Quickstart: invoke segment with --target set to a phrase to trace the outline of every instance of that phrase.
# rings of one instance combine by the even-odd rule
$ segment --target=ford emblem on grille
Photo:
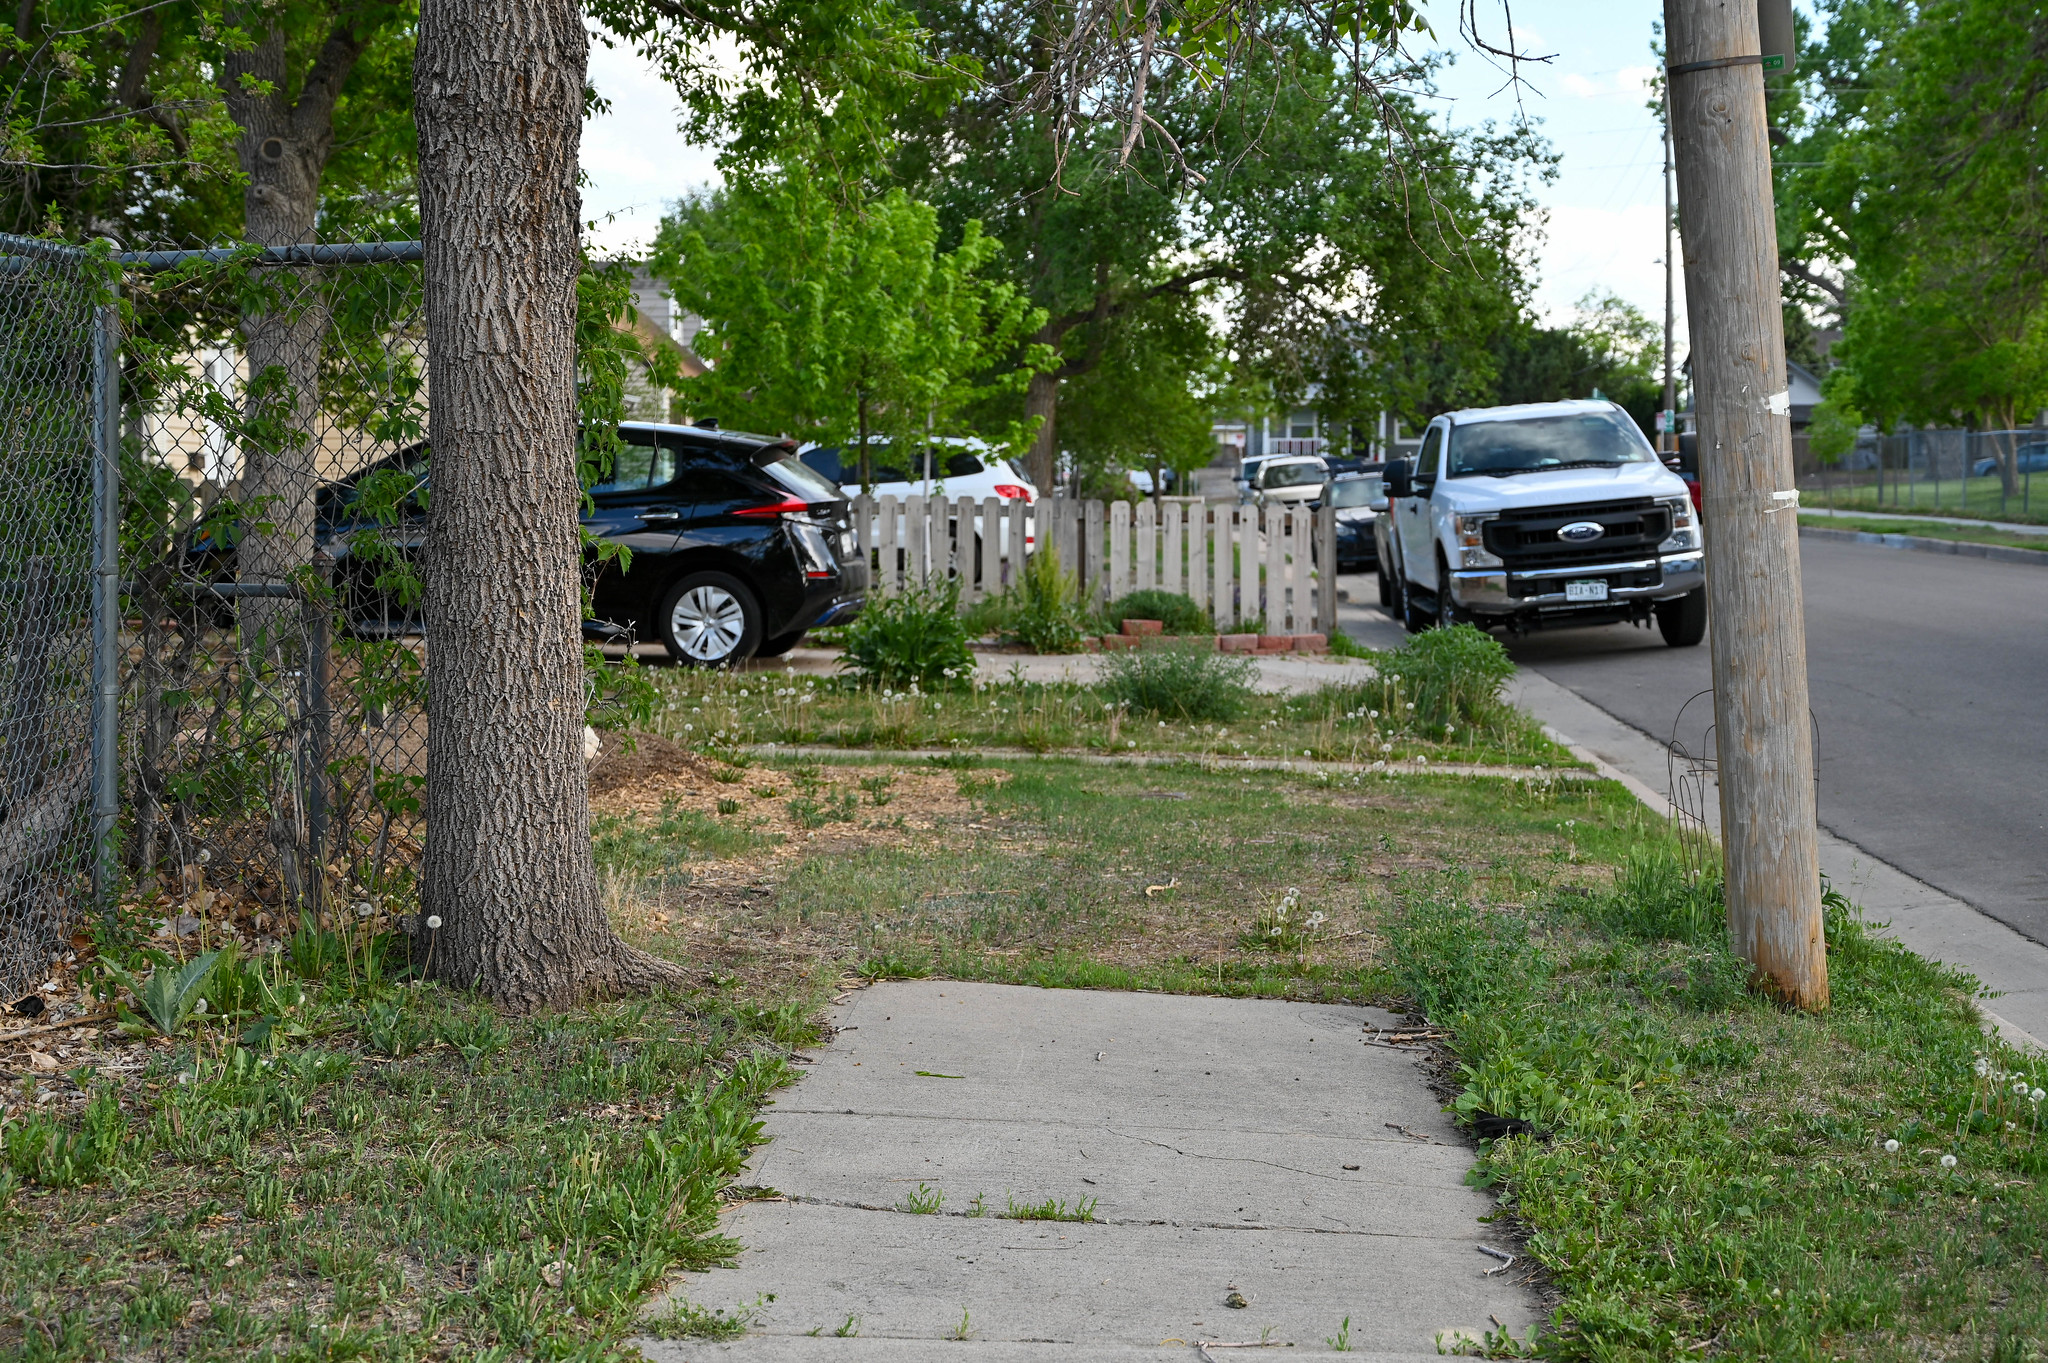
[[[1601,538],[1605,532],[1605,526],[1598,522],[1582,521],[1567,524],[1558,529],[1557,536],[1562,540],[1577,543],[1586,543]]]

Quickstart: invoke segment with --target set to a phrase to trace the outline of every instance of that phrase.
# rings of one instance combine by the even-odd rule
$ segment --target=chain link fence
[[[61,951],[91,894],[93,868],[95,476],[104,375],[100,371],[106,263],[75,249],[12,236],[0,238],[0,480],[0,992],[7,1003],[45,978],[53,951]]]
[[[424,644],[418,633],[416,555],[423,535],[426,371],[419,252],[412,242],[369,245],[130,254],[123,381],[124,675],[121,853],[132,892],[162,916],[167,936],[275,940],[304,925],[376,927],[409,887],[420,850],[425,751]]]
[[[1807,455],[1797,463],[1805,505],[1847,510],[1896,510],[1998,519],[2038,520],[2048,516],[2048,427],[2005,430],[1923,429],[1860,436],[1854,448],[1829,464]],[[2040,482],[2044,499],[2037,510],[2033,497],[2035,482]]]

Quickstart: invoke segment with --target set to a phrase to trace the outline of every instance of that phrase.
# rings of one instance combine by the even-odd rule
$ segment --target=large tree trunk
[[[584,997],[683,979],[680,968],[626,948],[609,930],[592,868],[583,730],[574,323],[578,256],[576,175],[587,55],[585,30],[575,0],[424,0],[414,70],[429,353],[429,409],[434,485],[428,522],[424,605],[428,637],[428,751],[422,909],[442,924],[419,935],[434,974],[520,1011],[569,1006]]]
[[[1032,444],[1026,456],[1027,472],[1043,496],[1054,493],[1057,470],[1056,417],[1061,378],[1058,373],[1041,372],[1031,374],[1025,397],[1025,415],[1027,420],[1035,418],[1039,421]]]

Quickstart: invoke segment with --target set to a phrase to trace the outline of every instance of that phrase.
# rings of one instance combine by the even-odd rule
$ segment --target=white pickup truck
[[[1459,622],[1517,632],[1551,627],[1654,620],[1669,646],[1698,645],[1707,627],[1702,529],[1684,480],[1664,466],[1631,418],[1614,403],[1595,400],[1461,410],[1431,421],[1415,459],[1389,461],[1384,472],[1390,511],[1376,521],[1380,599],[1411,632]]]

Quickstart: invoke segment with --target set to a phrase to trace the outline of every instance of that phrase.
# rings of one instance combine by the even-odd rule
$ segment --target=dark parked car
[[[707,428],[632,423],[619,428],[625,443],[607,480],[592,487],[583,523],[592,534],[631,550],[626,568],[613,561],[598,568],[591,590],[594,617],[584,628],[593,637],[658,639],[680,663],[718,665],[785,653],[811,629],[852,619],[863,606],[870,573],[841,490],[798,461],[792,444],[769,437]],[[407,558],[424,542],[423,493],[430,478],[425,447],[415,445],[320,490],[318,512],[320,546],[333,556],[349,625],[363,633],[386,633],[418,626],[417,607],[405,604],[376,582],[382,566],[351,544],[365,530]],[[404,487],[386,474],[415,475],[388,524],[379,524],[368,503]]]
[[[1381,465],[1371,464],[1362,472],[1349,473],[1332,478],[1325,485],[1312,508],[1327,504],[1334,507],[1337,572],[1371,571],[1376,567],[1378,558],[1373,522],[1387,507],[1387,497],[1382,484]]]
[[[2031,441],[2018,446],[2015,452],[2016,462],[2016,473],[2023,475],[2035,472],[2048,472],[2048,442]],[[1999,461],[1995,456],[1978,459],[1972,466],[1972,476],[1983,477],[1993,475],[1998,469]]]

